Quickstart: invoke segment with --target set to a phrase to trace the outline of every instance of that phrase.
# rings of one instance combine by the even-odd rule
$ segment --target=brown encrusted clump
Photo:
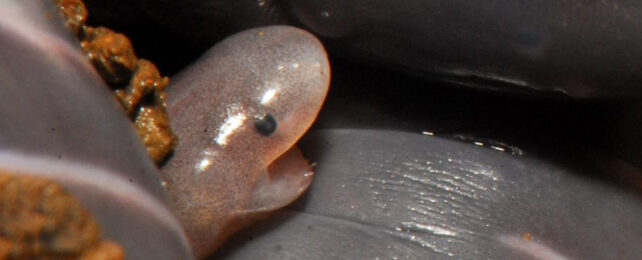
[[[82,26],[83,26],[87,18],[87,11],[84,4],[81,0],[55,0],[62,13],[66,20],[65,22],[75,35],[78,35]]]
[[[135,124],[137,133],[142,137],[142,140],[147,149],[147,151],[150,156],[155,162],[159,163],[170,153],[176,142],[176,138],[169,132],[162,129],[169,128],[169,122],[162,107],[152,106],[150,107],[141,107],[137,117],[136,116]]]
[[[127,37],[103,27],[94,28],[83,24],[87,18],[87,12],[81,0],[54,0],[58,5],[68,25],[81,42],[81,47],[87,54],[91,62],[104,79],[108,83],[127,114],[133,121],[137,132],[147,149],[149,156],[159,165],[173,150],[177,141],[171,130],[167,114],[164,88],[169,84],[169,77],[162,77],[155,65],[148,61],[136,57],[131,43]]]
[[[132,116],[136,108],[139,104],[146,103],[145,105],[158,104],[164,107],[166,102],[164,89],[169,84],[169,78],[161,76],[154,64],[144,59],[140,59],[137,63],[137,69],[131,78],[126,88],[116,90],[115,94],[128,115]]]
[[[137,132],[146,148],[148,153],[152,159],[158,163],[162,161],[171,151],[176,144],[176,138],[171,132],[170,125],[166,111],[166,95],[164,89],[169,83],[168,77],[161,77],[155,65],[148,61],[143,59],[139,59],[137,69],[126,88],[124,89],[115,91],[116,96],[125,110],[134,120],[134,124]]]
[[[82,35],[81,46],[94,66],[109,85],[120,85],[130,79],[134,70],[136,69],[137,59],[134,53],[133,48],[128,38],[122,34],[114,32],[106,28],[102,27],[94,28],[85,26]]]
[[[0,259],[82,259],[91,260],[124,259],[124,254],[121,246],[113,242],[101,240],[100,228],[91,215],[71,196],[59,185],[45,178],[32,176],[19,176],[0,171]]]

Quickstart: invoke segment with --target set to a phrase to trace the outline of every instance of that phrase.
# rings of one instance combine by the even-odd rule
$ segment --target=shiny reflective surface
[[[580,167],[549,162],[529,155],[517,156],[477,146],[414,133],[391,131],[347,129],[316,130],[305,136],[301,148],[317,163],[315,180],[304,197],[275,218],[260,223],[257,227],[239,234],[231,240],[236,246],[226,248],[214,255],[216,259],[410,259],[636,259],[641,256],[638,245],[642,240],[642,226],[638,224],[642,210],[640,195],[608,180],[602,171],[590,165]]]
[[[166,187],[198,255],[204,255],[216,248],[229,234],[246,225],[256,216],[289,204],[309,185],[312,176],[306,162],[296,153],[286,158],[302,162],[293,162],[294,167],[287,166],[268,171],[268,165],[290,149],[311,124],[319,110],[326,94],[329,81],[329,66],[324,49],[315,37],[295,27],[275,26],[245,31],[231,37],[215,46],[189,68],[175,77],[167,90],[169,115],[179,141],[174,155],[162,169]],[[255,124],[265,118],[272,118],[275,127],[266,134]],[[290,162],[283,161],[284,166]]]

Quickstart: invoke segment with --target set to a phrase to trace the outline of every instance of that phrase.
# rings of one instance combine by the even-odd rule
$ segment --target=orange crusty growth
[[[87,18],[87,11],[84,4],[81,0],[55,0],[64,18],[67,25],[72,31],[76,35],[79,33]]]
[[[103,27],[96,28],[85,26],[82,34],[81,45],[92,63],[108,84],[120,84],[127,81],[131,77],[132,73],[136,68],[137,59],[134,53],[133,48],[128,38],[122,34],[118,33]]]
[[[130,40],[124,35],[103,27],[94,28],[84,24],[87,18],[87,12],[81,0],[55,0],[68,26],[80,41],[81,46],[96,69],[102,77],[110,86],[119,102],[133,122],[137,132],[152,159],[157,163],[161,163],[173,150],[177,141],[171,130],[168,117],[166,111],[165,88],[169,83],[169,78],[161,76],[154,64],[146,60],[136,58]]]
[[[112,260],[123,259],[124,255],[122,247],[113,242],[102,240],[100,228],[91,215],[71,196],[60,186],[52,181],[41,177],[15,175],[5,172],[0,172],[0,259],[63,259]]]

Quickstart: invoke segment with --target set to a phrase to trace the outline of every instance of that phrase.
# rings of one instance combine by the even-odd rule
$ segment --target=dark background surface
[[[593,152],[613,154],[624,157],[633,162],[640,163],[636,156],[637,146],[640,142],[638,107],[636,100],[576,100],[557,93],[525,92],[515,93],[488,91],[480,87],[460,86],[436,80],[423,79],[384,69],[372,64],[365,64],[339,57],[329,52],[332,66],[332,85],[327,101],[314,128],[355,128],[388,129],[416,132],[428,131],[440,136],[471,142],[476,139],[502,143],[545,156],[555,153],[551,158],[568,157],[582,157],[582,153],[576,153],[588,149]],[[138,57],[151,60],[158,66],[162,74],[172,76],[196,59],[211,46],[206,43],[198,43],[172,32],[148,18],[135,1],[108,1],[90,0],[86,2],[89,13],[88,24],[94,26],[105,26],[129,36]]]

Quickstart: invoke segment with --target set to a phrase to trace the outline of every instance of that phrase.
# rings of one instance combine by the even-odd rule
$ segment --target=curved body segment
[[[415,133],[366,129],[327,129],[309,132],[301,141],[301,148],[318,163],[317,177],[303,198],[274,217],[234,236],[230,241],[231,246],[218,251],[211,259],[506,259],[636,259],[640,257],[639,245],[642,239],[642,227],[639,222],[642,206],[639,193],[631,192],[621,185],[595,176],[607,177],[611,173],[590,166],[582,168],[572,167],[566,163],[552,163],[530,154],[516,155],[478,146]]]

